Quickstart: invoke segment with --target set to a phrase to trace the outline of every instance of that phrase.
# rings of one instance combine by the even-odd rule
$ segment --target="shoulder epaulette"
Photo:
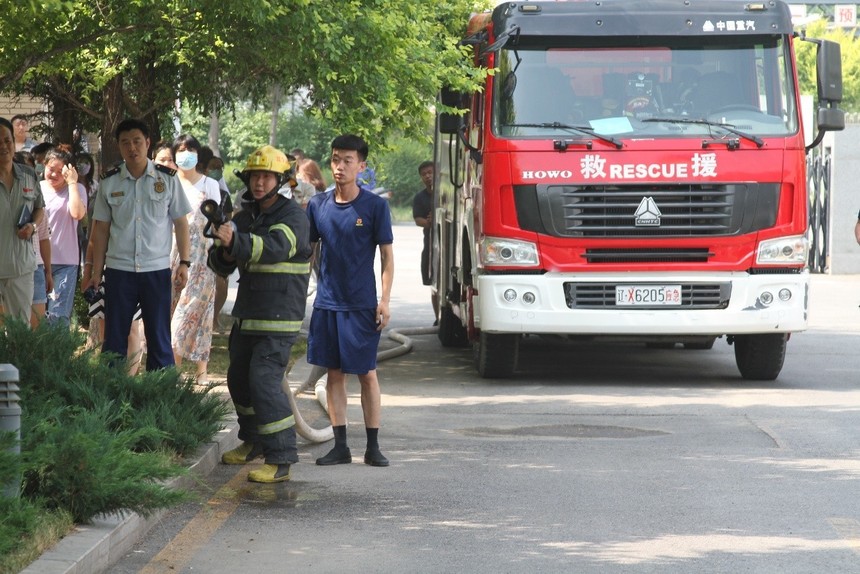
[[[112,176],[120,172],[121,170],[120,166],[116,166],[111,169],[104,172],[100,175],[100,179],[104,179]]]
[[[156,171],[157,170],[172,176],[176,174],[177,170],[170,168],[170,167],[159,164],[155,164]]]

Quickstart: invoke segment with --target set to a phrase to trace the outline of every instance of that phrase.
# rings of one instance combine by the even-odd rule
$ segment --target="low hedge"
[[[34,513],[69,514],[76,523],[86,523],[102,513],[133,511],[145,515],[187,499],[186,493],[166,487],[163,482],[186,472],[182,459],[223,429],[223,420],[232,408],[223,399],[172,368],[129,377],[123,365],[109,365],[110,358],[84,348],[85,335],[45,323],[33,331],[22,323],[10,319],[0,330],[0,363],[10,363],[19,369],[20,404],[22,409],[20,455],[10,452],[14,436],[9,433],[0,434],[0,486],[20,483],[21,499],[0,499],[0,558],[33,533]]]

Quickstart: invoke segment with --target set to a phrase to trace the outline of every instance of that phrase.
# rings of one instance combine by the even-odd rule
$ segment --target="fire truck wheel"
[[[786,351],[787,335],[782,333],[776,334],[740,335],[734,336],[734,342],[736,363],[743,378],[751,380],[773,380],[777,378],[783,366]]]
[[[437,335],[440,342],[443,347],[462,347],[468,342],[466,332],[459,318],[455,315],[450,307],[444,306],[440,310],[440,315]]]
[[[477,372],[484,378],[507,378],[513,375],[517,365],[520,334],[490,334],[481,332],[477,341],[472,344]]]

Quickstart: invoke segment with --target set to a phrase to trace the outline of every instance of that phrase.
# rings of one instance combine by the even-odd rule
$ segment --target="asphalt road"
[[[415,336],[413,352],[380,364],[384,420],[379,442],[393,465],[375,469],[360,463],[320,468],[312,462],[331,447],[300,442],[300,460],[289,483],[257,486],[244,481],[249,468],[219,466],[199,484],[200,500],[169,512],[139,545],[109,571],[117,574],[137,572],[487,572],[668,573],[741,572],[769,573],[860,572],[860,393],[857,389],[860,320],[858,278],[813,277],[811,330],[792,336],[784,370],[775,383],[749,382],[738,377],[732,349],[722,339],[709,351],[647,349],[636,345],[560,344],[530,338],[522,345],[518,377],[505,381],[486,381],[475,374],[469,349],[443,349],[433,335]],[[429,288],[421,287],[417,264],[421,231],[409,225],[395,228],[396,279],[392,303],[394,328],[430,326]],[[356,381],[350,381],[349,440],[359,462],[365,440]],[[300,400],[306,418],[315,419],[322,413],[310,397]]]

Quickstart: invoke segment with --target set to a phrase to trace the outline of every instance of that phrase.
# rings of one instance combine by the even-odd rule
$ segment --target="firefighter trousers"
[[[232,328],[229,341],[230,364],[227,375],[228,388],[238,416],[239,430],[238,436],[242,441],[261,444],[267,464],[298,463],[296,441],[295,420],[286,394],[281,384],[290,359],[291,348],[297,335],[256,335],[242,334],[238,321]]]

